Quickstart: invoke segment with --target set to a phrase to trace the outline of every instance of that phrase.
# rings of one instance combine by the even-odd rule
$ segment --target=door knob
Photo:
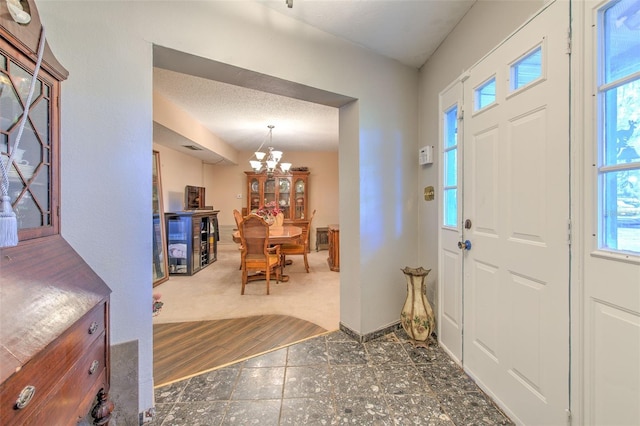
[[[468,240],[463,241],[465,242],[460,241],[459,243],[458,241],[458,248],[462,250],[470,250],[471,248],[471,242]]]

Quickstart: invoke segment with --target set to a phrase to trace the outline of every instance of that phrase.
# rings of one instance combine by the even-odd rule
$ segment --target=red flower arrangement
[[[275,201],[267,203],[263,206],[259,207],[254,213],[259,216],[266,220],[269,217],[274,217],[278,214],[282,212]]]

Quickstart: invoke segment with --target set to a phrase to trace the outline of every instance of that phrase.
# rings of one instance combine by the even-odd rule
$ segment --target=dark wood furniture
[[[75,425],[79,420],[92,416],[95,424],[108,424],[114,408],[108,397],[110,382],[109,305],[110,289],[60,235],[59,127],[60,84],[68,75],[46,43],[26,126],[17,148],[15,143],[29,90],[29,84],[35,71],[42,26],[34,0],[21,0],[20,4],[31,19],[29,23],[21,24],[14,22],[7,8],[7,2],[0,2],[0,88],[2,99],[0,113],[0,161],[6,162],[10,156],[14,159],[7,167],[9,182],[8,195],[18,223],[18,245],[0,248],[0,425]]]
[[[329,266],[332,271],[340,271],[340,260],[339,237],[339,225],[335,224],[334,225],[328,225],[329,254],[328,259],[327,259]]]
[[[197,211],[188,211],[169,213],[165,213],[167,236],[167,249],[170,275],[192,275],[211,264],[217,260],[217,245],[219,238],[219,231],[217,215],[220,210],[201,210]]]
[[[275,203],[284,212],[284,218],[286,223],[294,223],[301,220],[308,220],[309,216],[308,195],[308,183],[309,171],[292,171],[288,174],[280,174],[276,173],[269,177],[266,173],[244,172],[247,176],[247,206],[246,215],[257,209],[270,203]]]
[[[113,405],[106,400],[107,413],[97,406],[97,393],[108,394],[110,373],[109,328],[109,289],[60,235],[22,241],[18,246],[1,250],[0,267],[2,271],[0,301],[0,425],[25,424],[43,424],[68,425],[75,424],[93,410],[103,411],[100,415],[107,421]]]
[[[324,250],[329,248],[328,239],[328,227],[320,227],[316,228],[316,241],[315,248],[316,252],[320,250]]]

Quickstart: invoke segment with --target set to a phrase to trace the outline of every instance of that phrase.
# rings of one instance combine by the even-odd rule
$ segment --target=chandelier
[[[274,150],[273,146],[269,146],[267,153],[260,151],[265,142],[263,142],[254,154],[255,160],[252,159],[249,161],[252,168],[256,173],[265,172],[270,175],[277,171],[279,165],[279,171],[286,174],[289,170],[292,164],[287,162],[280,163],[283,154],[282,151]],[[272,145],[272,131],[275,126],[273,125],[268,125],[269,131],[269,144]]]

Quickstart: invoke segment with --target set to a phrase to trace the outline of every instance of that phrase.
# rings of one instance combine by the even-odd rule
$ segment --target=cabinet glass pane
[[[275,195],[276,183],[276,179],[274,178],[268,178],[265,182],[265,187],[263,205],[268,205],[266,204],[274,203],[275,201],[276,193]]]
[[[278,206],[280,210],[282,210],[285,219],[290,219],[290,210],[291,188],[291,182],[289,178],[285,177],[281,177],[279,180],[278,187],[279,191],[278,196]]]
[[[22,100],[26,101],[28,95],[32,77],[32,74],[14,63],[12,67],[11,71],[16,89]],[[39,97],[42,92],[42,86],[40,81],[38,81],[35,86],[32,102]]]
[[[49,98],[52,92],[51,87],[39,78],[33,95],[29,117],[25,124],[21,138],[16,148],[16,142],[23,113],[22,104],[27,98],[32,75],[16,62],[3,59],[0,75],[0,131],[4,132],[0,138],[0,159],[5,162],[9,156],[13,156],[13,163],[8,166],[9,192],[20,230],[53,226],[52,212],[51,161],[51,102]]]

